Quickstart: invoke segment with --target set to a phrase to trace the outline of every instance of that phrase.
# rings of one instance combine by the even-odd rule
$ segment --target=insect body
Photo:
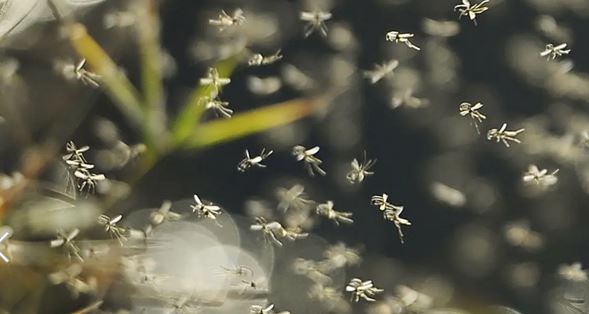
[[[471,117],[474,123],[476,129],[478,134],[480,134],[478,123],[482,123],[482,121],[486,119],[486,116],[479,111],[483,106],[483,104],[479,102],[474,105],[469,104],[471,103],[464,102],[462,103],[461,103],[459,107],[459,111],[461,116],[467,116],[467,115]]]
[[[476,16],[488,10],[488,7],[484,7],[490,0],[484,0],[477,4],[472,5],[469,0],[462,0],[462,4],[459,4],[454,7],[454,10],[459,12],[459,19],[463,16],[468,16],[471,21],[477,26]]]
[[[297,161],[303,161],[307,170],[310,176],[314,176],[316,172],[323,176],[327,173],[319,166],[322,164],[322,160],[315,156],[319,151],[320,149],[319,145],[312,148],[308,149],[301,145],[297,145],[292,149],[292,154],[296,157]]]
[[[327,37],[327,27],[325,21],[331,19],[332,15],[331,13],[317,10],[310,12],[300,12],[300,20],[307,22],[304,31],[304,37],[310,36],[313,32],[317,30],[323,37]]]
[[[488,140],[496,139],[497,142],[502,141],[506,147],[510,147],[509,142],[507,141],[512,141],[517,143],[521,143],[521,141],[515,137],[526,129],[520,129],[513,131],[506,130],[507,124],[504,122],[500,129],[496,129],[494,128],[488,131],[487,136]]]
[[[362,162],[360,162],[355,158],[351,163],[352,169],[347,173],[346,178],[350,184],[358,183],[362,183],[366,177],[374,174],[375,173],[369,170],[376,164],[376,159],[372,160],[367,160],[366,156],[366,152],[364,152],[364,157]]]
[[[252,167],[255,167],[266,168],[266,165],[260,163],[270,156],[273,152],[272,150],[268,151],[264,150],[263,148],[259,156],[251,157],[250,156],[249,152],[246,148],[245,153],[246,157],[239,163],[237,168],[239,172],[244,172],[248,169]]]
[[[236,9],[231,16],[223,10],[219,15],[217,19],[209,19],[209,24],[214,26],[218,26],[220,31],[222,31],[229,27],[242,25],[246,20],[245,16],[243,14],[243,10],[239,9]]]
[[[127,230],[126,228],[116,225],[121,221],[123,217],[121,214],[112,219],[106,215],[100,215],[97,222],[105,227],[105,231],[109,233],[112,237],[117,239],[122,246],[124,240],[125,241],[128,239],[123,235]]]
[[[414,49],[418,51],[422,49],[411,43],[410,38],[414,38],[414,34],[410,33],[401,33],[398,31],[391,31],[386,34],[385,39],[392,42],[397,43],[401,43],[405,44],[408,48]]]
[[[544,51],[543,51],[539,54],[543,57],[547,57],[548,60],[553,60],[563,55],[567,55],[570,53],[571,49],[565,49],[568,45],[565,43],[555,46],[552,44],[547,44]]]
[[[63,247],[67,255],[70,260],[72,256],[76,257],[80,261],[84,261],[80,254],[80,250],[75,243],[74,239],[79,233],[79,229],[73,229],[70,233],[66,233],[60,230],[57,235],[57,239],[50,241],[50,247],[54,248],[59,247]]]

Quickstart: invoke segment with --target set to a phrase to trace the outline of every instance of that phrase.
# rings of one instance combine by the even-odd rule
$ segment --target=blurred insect
[[[362,260],[358,249],[350,248],[346,246],[342,241],[338,243],[330,246],[324,251],[323,256],[327,259],[323,261],[325,264],[329,264],[329,269],[335,269],[342,268],[346,266],[358,265]]]
[[[543,241],[541,234],[532,230],[531,230],[529,221],[525,221],[521,220],[523,221],[518,221],[507,223],[504,228],[504,235],[506,242],[511,245],[523,248],[530,251],[536,250],[542,247]]]
[[[586,282],[589,278],[587,271],[582,268],[582,264],[579,262],[575,262],[570,264],[563,264],[559,265],[557,272],[559,276],[563,279],[574,282]]]
[[[245,290],[249,288],[254,289],[254,290],[258,288],[258,283],[252,280],[243,280],[241,281],[245,286],[244,285],[244,290]]]
[[[249,91],[256,95],[263,96],[267,96],[275,93],[281,89],[282,85],[282,81],[279,77],[273,76],[265,77],[263,78],[251,75],[246,78],[246,84]]]
[[[100,86],[99,79],[100,81],[101,76],[94,73],[85,69],[86,59],[82,59],[80,62],[74,65],[72,64],[68,64],[63,67],[63,72],[67,79],[68,78],[75,79],[83,83],[84,85],[96,88]]]
[[[231,118],[232,115],[234,111],[227,106],[229,106],[229,102],[221,101],[219,98],[215,97],[206,97],[205,99],[204,97],[205,103],[204,107],[208,110],[213,110],[217,116],[217,117],[222,116],[226,118]]]
[[[315,202],[308,199],[304,192],[304,188],[301,184],[296,184],[289,189],[281,188],[277,189],[277,195],[280,201],[277,207],[280,210],[285,212],[291,208],[295,210],[305,210]]]
[[[366,156],[366,151],[364,151],[363,156],[363,161],[359,163],[358,159],[354,158],[351,164],[352,169],[347,173],[346,178],[349,183],[353,184],[358,183],[362,183],[366,177],[370,176],[375,173],[369,170],[374,166],[377,161],[376,159],[372,159],[368,160]]]
[[[344,299],[340,290],[333,287],[327,286],[323,286],[325,285],[319,283],[315,283],[310,287],[308,294],[309,298],[319,301],[324,304],[330,308],[332,308],[343,304],[347,304],[347,301]]]
[[[331,284],[333,280],[326,273],[332,270],[323,266],[325,265],[321,262],[317,262],[312,260],[308,260],[303,258],[296,258],[293,264],[293,269],[296,274],[304,276],[316,283],[325,284]]]
[[[477,26],[476,16],[488,10],[488,7],[484,7],[490,0],[484,0],[477,4],[471,5],[470,0],[462,0],[462,4],[459,4],[454,7],[454,11],[459,11],[459,20],[463,16],[468,16],[471,21]]]
[[[304,37],[306,38],[310,36],[313,32],[318,31],[323,37],[327,37],[327,26],[324,22],[332,18],[332,14],[328,12],[318,11],[320,10],[316,10],[311,12],[306,12],[304,11],[300,13],[300,20],[307,22],[304,29]]]
[[[238,26],[243,24],[246,20],[242,10],[238,8],[234,11],[232,15],[227,14],[223,9],[216,19],[209,19],[209,24],[215,26],[219,26],[219,31],[223,31],[228,27]]]
[[[429,104],[429,100],[424,98],[420,98],[413,95],[414,91],[412,88],[408,88],[408,89],[396,91],[393,93],[392,102],[391,104],[393,109],[395,109],[403,105],[410,108],[416,109],[421,108]]]
[[[272,64],[282,59],[283,57],[281,54],[281,50],[277,50],[274,54],[267,56],[263,56],[262,54],[258,53],[252,55],[248,61],[248,65],[250,66],[254,66],[267,65]]]
[[[260,163],[270,156],[273,152],[272,150],[268,151],[266,151],[264,147],[259,155],[252,158],[251,158],[248,150],[246,148],[245,153],[246,157],[241,161],[240,162],[237,167],[238,171],[243,172],[247,170],[252,167],[266,168],[266,165]]]
[[[253,276],[254,274],[253,270],[246,266],[241,265],[231,268],[229,268],[222,266],[221,267],[225,273],[231,275],[239,277],[244,277]]]
[[[471,103],[464,102],[459,105],[459,111],[461,116],[467,116],[467,115],[471,117],[474,125],[478,134],[480,134],[478,123],[482,123],[486,118],[486,116],[479,111],[483,106],[483,104],[479,102],[474,105],[469,104]]]
[[[328,201],[325,203],[317,205],[316,209],[316,213],[327,218],[332,221],[337,225],[341,223],[349,224],[353,223],[353,219],[351,219],[353,213],[349,212],[345,212],[337,211],[333,209],[334,204],[332,201]]]
[[[50,241],[50,247],[54,248],[61,247],[65,250],[67,256],[70,261],[72,256],[76,258],[81,262],[84,260],[80,254],[80,249],[76,244],[74,240],[77,235],[78,235],[80,230],[76,228],[69,233],[65,233],[63,230],[58,231],[57,235],[57,239]]]
[[[96,279],[91,278],[86,281],[81,280],[79,277],[82,272],[82,266],[79,264],[73,264],[64,270],[49,274],[48,278],[51,283],[55,285],[64,284],[68,289],[74,298],[76,298],[81,294],[93,293],[96,289]]]
[[[174,221],[179,220],[182,216],[183,215],[170,211],[170,210],[172,206],[172,202],[168,201],[164,201],[158,210],[154,211],[150,214],[150,220],[152,224],[157,225],[158,225],[166,221]]]
[[[510,131],[506,130],[507,125],[508,124],[504,123],[503,124],[499,130],[494,128],[488,131],[487,135],[487,139],[489,140],[496,139],[496,142],[502,141],[506,146],[506,147],[510,147],[509,142],[507,141],[512,141],[517,143],[521,143],[521,141],[515,137],[526,129],[519,129],[514,131]]]
[[[348,292],[352,293],[351,301],[357,302],[361,299],[372,302],[376,300],[371,297],[376,294],[385,291],[382,289],[376,288],[371,280],[365,281],[360,280],[362,279],[357,278],[353,278],[348,284],[345,289]]]
[[[278,222],[274,221],[268,223],[264,217],[256,217],[255,219],[256,223],[250,226],[250,230],[255,231],[262,231],[265,240],[268,241],[270,240],[280,247],[283,246],[282,242],[278,240],[275,234],[276,230],[284,230],[283,226]]]
[[[570,53],[571,49],[564,49],[568,46],[566,45],[568,44],[564,43],[557,46],[555,46],[552,44],[547,44],[545,48],[545,50],[540,53],[540,56],[545,57],[549,60],[553,60],[560,56],[567,55]]]
[[[385,38],[388,42],[389,41],[396,43],[402,43],[409,47],[409,48],[414,49],[420,52],[420,48],[411,43],[410,38],[414,38],[414,34],[410,33],[401,33],[397,31],[390,31],[386,34]]]
[[[386,77],[392,77],[393,71],[397,68],[399,64],[399,60],[392,60],[382,64],[378,64],[374,65],[374,70],[366,70],[363,74],[365,78],[369,79],[371,84],[374,84]]]
[[[137,20],[137,13],[130,11],[116,11],[112,12],[106,13],[103,19],[103,24],[104,28],[108,29],[115,28],[123,28],[132,26],[136,24]]]
[[[522,180],[526,183],[532,182],[543,187],[547,187],[553,185],[557,183],[558,179],[556,175],[560,169],[557,169],[550,173],[549,174],[547,169],[539,170],[536,165],[529,165],[528,171],[523,174]]]
[[[69,141],[66,145],[66,150],[67,154],[62,157],[64,161],[70,160],[73,161],[80,161],[83,163],[87,163],[87,162],[83,154],[88,151],[90,147],[89,146],[85,146],[78,148],[77,147],[73,141]]]
[[[83,191],[87,189],[87,193],[91,193],[95,192],[96,186],[98,181],[102,181],[106,179],[105,174],[99,174],[91,173],[88,169],[84,168],[80,168],[74,172],[74,176],[79,179],[80,183],[78,185],[79,191]]]
[[[212,88],[212,94],[211,98],[216,98],[221,88],[231,82],[231,78],[221,78],[217,69],[215,68],[209,68],[206,77],[200,79],[200,85],[208,86]]]
[[[205,205],[195,193],[194,198],[195,204],[190,206],[193,212],[196,213],[198,217],[205,217],[209,219],[213,220],[219,225],[217,221],[217,216],[222,214],[221,208],[218,206],[211,203]]]
[[[127,231],[127,229],[123,227],[116,225],[121,221],[123,217],[121,214],[111,219],[108,215],[100,215],[97,222],[105,227],[105,231],[109,233],[111,237],[117,239],[122,246],[124,241],[128,240],[124,235]]]
[[[298,145],[293,147],[292,153],[296,158],[297,161],[303,161],[307,170],[310,176],[314,176],[316,172],[323,176],[327,174],[320,166],[323,161],[313,155],[318,153],[320,149],[319,145],[314,147],[307,150],[304,146]]]

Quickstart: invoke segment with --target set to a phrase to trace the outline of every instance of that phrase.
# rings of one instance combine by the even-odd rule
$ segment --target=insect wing
[[[309,155],[313,155],[319,152],[320,148],[319,146],[316,146],[312,148],[305,151],[305,154]]]
[[[122,215],[118,215],[118,216],[109,221],[109,224],[113,225],[121,221],[123,217]]]

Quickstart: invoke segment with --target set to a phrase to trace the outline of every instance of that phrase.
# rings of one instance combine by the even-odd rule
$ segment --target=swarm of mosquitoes
[[[311,261],[300,259],[295,263],[296,272],[305,275],[315,283],[310,294],[326,302],[342,300],[341,291],[348,292],[352,302],[373,302],[384,289],[377,288],[372,280],[353,278],[343,289],[331,286],[329,274],[338,268],[359,263],[358,251],[339,244],[326,251],[326,259],[321,261]],[[50,248],[61,249],[71,264],[66,268],[49,276],[50,283],[64,285],[75,296],[92,292],[96,286],[95,278],[84,278],[81,264],[93,254],[83,251],[77,244],[78,229],[57,231],[56,238],[49,243]],[[78,147],[74,142],[67,142],[63,159],[72,183],[70,188],[86,196],[96,193],[97,186],[107,179],[84,155],[90,150],[89,146]],[[301,211],[313,207],[316,215],[330,220],[336,225],[353,223],[353,212],[335,210],[334,202],[330,200],[320,204],[306,198],[303,186],[298,185],[279,192],[282,212]],[[259,215],[250,226],[251,231],[261,233],[266,243],[280,247],[287,241],[304,240],[308,235],[301,227],[288,225]],[[211,87],[211,94],[204,100],[205,108],[224,118],[231,118],[233,112],[228,103],[219,99],[221,89],[232,82],[229,78],[221,77],[217,69],[210,68],[205,77],[200,79],[200,85]],[[383,219],[394,224],[401,243],[405,243],[405,237],[401,227],[413,225],[408,219],[400,217],[405,207],[391,203],[388,193],[371,196],[370,203],[382,213]],[[319,157],[320,147],[297,145],[292,148],[293,162],[300,162],[309,176],[327,176],[323,160]],[[324,37],[329,36],[327,22],[333,18],[332,13],[319,10],[300,12],[299,18],[304,23],[303,35],[306,39],[314,34]],[[137,233],[122,225],[123,216],[100,215],[97,220],[107,234],[122,246]],[[349,184],[358,185],[374,174],[375,159],[369,159],[365,150],[361,157],[352,160],[345,178]],[[275,151],[265,148],[257,150],[245,149],[245,157],[237,163],[237,171],[243,172],[262,170],[269,166],[268,161]],[[100,87],[101,77],[85,68],[86,60],[64,66],[64,76],[93,88]],[[220,32],[239,27],[247,21],[245,12],[239,8],[232,12],[222,11],[208,22]],[[205,201],[195,194],[189,210],[198,218],[212,220],[221,228],[217,218],[224,213],[221,207],[211,202]],[[558,169],[551,171],[531,165],[521,178],[525,183],[547,187],[556,184]],[[481,111],[484,106],[481,102],[462,102],[458,107],[458,114],[469,119],[478,135],[488,116]],[[185,214],[172,212],[170,202],[164,202],[161,207],[150,214],[150,225],[141,233],[147,239],[152,229],[167,221],[176,221],[184,218]],[[512,143],[522,143],[518,137],[525,129],[510,129],[504,122],[500,127],[489,129],[486,134],[487,139],[503,143],[508,149]],[[489,0],[484,0],[474,4],[467,0],[463,0],[453,8],[459,13],[458,18],[466,17],[476,26],[478,17],[488,10]],[[372,85],[386,77],[390,77],[400,63],[397,59],[378,64],[373,70],[364,71],[363,75]],[[252,269],[242,265],[233,267],[222,267],[222,272],[241,278],[245,289],[257,289],[260,285],[252,278],[256,275]],[[391,30],[384,33],[384,40],[419,52],[421,48],[412,42],[416,36],[412,33]],[[246,64],[252,67],[262,66],[279,62],[283,58],[282,49],[268,55],[253,51]],[[551,61],[571,52],[566,43],[556,44],[549,43],[539,55]],[[105,20],[105,28],[133,24],[132,15],[112,14]],[[253,304],[248,311],[253,314],[291,313],[275,310],[274,304]],[[6,243],[12,232],[6,231],[0,236],[0,256],[6,262],[10,261]],[[575,278],[586,276],[580,265],[573,265],[561,272],[567,276]],[[191,311],[188,299],[178,299],[172,305],[178,312]],[[417,292],[405,287],[398,296],[399,301],[408,295],[416,296]],[[1,1],[0,6],[0,16],[4,13],[11,1]],[[76,2],[92,4],[100,1],[90,0]],[[92,304],[89,309],[95,308],[101,304]],[[406,307],[411,304],[401,304]]]

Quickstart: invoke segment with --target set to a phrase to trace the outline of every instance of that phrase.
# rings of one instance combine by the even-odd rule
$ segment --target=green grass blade
[[[85,58],[91,67],[101,78],[102,85],[110,97],[129,121],[136,127],[140,127],[143,122],[143,112],[141,106],[140,95],[125,75],[101,47],[87,32],[85,27],[77,22],[66,26],[71,44],[81,57]]]
[[[233,140],[268,130],[272,128],[282,126],[300,119],[310,114],[319,108],[319,107],[328,103],[331,97],[321,96],[317,97],[293,100],[272,105],[238,114],[229,119],[216,120],[211,122],[203,123],[193,131],[183,148],[192,149],[196,149]]]

